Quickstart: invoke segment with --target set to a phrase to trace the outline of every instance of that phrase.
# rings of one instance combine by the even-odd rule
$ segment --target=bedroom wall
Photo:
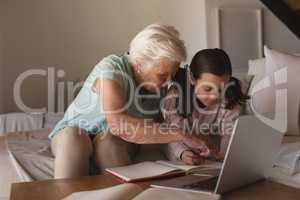
[[[215,23],[216,19],[212,9],[218,7],[228,7],[233,8],[231,7],[243,8],[247,9],[248,8],[263,8],[263,27],[264,43],[270,47],[284,52],[291,53],[300,53],[300,40],[270,11],[258,0],[251,0],[253,1],[245,0],[208,0],[206,6],[207,11],[208,15],[207,19],[208,41],[208,47],[216,47],[216,40],[215,40],[217,32]],[[236,26],[233,23],[232,26]],[[232,33],[232,34],[234,38],[234,33]],[[247,24],[244,25],[247,26]]]
[[[5,111],[3,111],[4,106],[3,105],[4,101],[3,92],[3,86],[4,82],[3,84],[4,77],[2,65],[3,65],[3,55],[2,57],[3,51],[3,42],[2,38],[1,29],[0,30],[0,114]]]
[[[56,72],[60,69],[65,70],[65,76],[56,80],[82,80],[101,58],[112,53],[121,53],[127,50],[130,41],[138,31],[150,23],[159,22],[175,25],[180,31],[188,49],[188,62],[197,50],[208,47],[214,47],[214,40],[216,32],[213,25],[214,21],[210,8],[215,6],[258,7],[265,7],[257,0],[191,0],[187,1],[177,0],[133,0],[129,1],[115,0],[91,0],[87,1],[77,0],[46,0],[42,1],[36,0],[19,1],[15,0],[0,0],[0,19],[3,23],[0,27],[2,31],[2,44],[0,36],[0,76],[2,83],[0,87],[0,113],[18,111],[13,99],[13,89],[16,78],[23,72],[30,69],[41,69],[46,71],[50,67]],[[300,52],[300,41],[269,11],[265,8],[264,27],[264,42],[272,48],[291,53]],[[47,97],[47,77],[35,75],[26,80],[22,85],[22,97],[26,105],[36,108],[46,107],[48,101],[57,101]],[[3,49],[1,58],[1,48]],[[50,110],[54,108],[50,105]]]
[[[160,16],[162,21],[169,24],[176,26],[182,35],[187,47],[188,53],[188,57],[187,62],[189,63],[195,53],[200,50],[207,47],[206,12],[205,8],[207,0],[189,0],[185,1],[179,0],[161,0],[160,11]]]
[[[2,32],[3,32],[3,25],[2,20],[4,19],[0,17],[0,114],[5,111],[4,110],[3,102],[4,104],[3,89],[3,83],[4,85],[3,81],[4,77],[3,70],[3,48],[4,48]],[[2,5],[2,1],[0,1],[0,13],[2,13],[3,6]]]
[[[3,30],[3,38],[5,42],[4,58],[2,70],[4,75],[3,80],[8,84],[4,84],[4,92],[1,98],[4,102],[4,112],[18,111],[13,98],[13,89],[16,78],[26,70],[35,69],[46,70],[52,66],[56,70],[61,69],[65,71],[65,76],[59,80],[74,80],[83,79],[100,59],[112,53],[121,53],[127,51],[129,43],[136,33],[149,24],[156,22],[161,22],[177,26],[187,44],[189,57],[198,50],[206,47],[205,0],[189,0],[187,4],[180,0],[133,0],[129,1],[117,0],[91,0],[87,1],[77,0],[29,0],[25,1],[9,0],[1,0],[1,6],[3,10],[0,14],[0,18],[4,19]],[[26,105],[36,108],[45,107],[50,100],[47,95],[47,76],[33,75],[22,84],[22,97]],[[53,107],[49,106],[51,112]]]

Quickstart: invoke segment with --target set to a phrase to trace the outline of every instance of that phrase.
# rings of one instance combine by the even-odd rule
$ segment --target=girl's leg
[[[85,131],[79,128],[75,127],[66,127],[60,131],[57,135],[55,135],[51,141],[51,148],[53,153],[55,157],[54,170],[54,178],[68,178],[77,177],[81,176],[88,175],[89,167],[89,159],[92,153],[93,149],[92,143],[89,137],[85,132]]]

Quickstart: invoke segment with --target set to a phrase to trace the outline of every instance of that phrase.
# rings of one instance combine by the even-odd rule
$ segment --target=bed
[[[15,182],[22,182],[52,179],[54,172],[54,158],[51,152],[50,145],[50,140],[48,135],[52,129],[50,128],[45,128],[41,129],[28,131],[12,132],[0,137],[0,186],[0,200],[8,199],[10,191],[11,184]],[[147,160],[157,160],[166,159],[163,153],[162,145],[143,145],[140,149],[140,151],[135,158],[135,162],[144,161],[147,157]],[[93,175],[99,173],[100,169],[96,169],[95,165],[91,165],[90,175]]]
[[[287,170],[281,167],[275,167],[271,169],[270,169],[268,173],[267,174],[267,178],[268,176],[270,180],[283,184],[300,189],[300,173],[296,173],[292,174],[288,172],[287,171]],[[285,136],[283,140],[283,144],[282,145],[281,150],[286,149],[296,144],[297,148],[297,151],[300,152],[300,136]],[[299,155],[298,158],[299,160]]]
[[[3,135],[1,138],[0,136],[0,164],[1,162],[0,169],[1,174],[0,177],[0,199],[2,200],[7,199],[7,197],[9,196],[10,186],[11,188],[11,183],[15,182],[19,182],[22,181],[19,177],[11,161],[9,153],[7,147],[6,143],[6,139]]]
[[[42,129],[28,131],[14,132],[10,133],[5,136],[0,137],[0,171],[1,175],[0,182],[1,185],[0,190],[0,200],[9,198],[10,187],[11,183],[18,182],[24,182],[28,181],[52,179],[54,170],[54,158],[50,149],[50,141],[47,137],[51,130],[50,128],[44,128]],[[300,173],[293,176],[289,176],[279,170],[280,169],[273,168],[268,175],[272,180],[292,186],[300,188]],[[161,151],[154,151],[151,149],[146,157],[154,160],[157,159],[162,159]],[[300,142],[300,137],[294,136],[285,136],[283,143]]]
[[[39,130],[19,132],[14,132],[10,133],[5,136],[0,137],[0,174],[0,198],[4,199],[9,197],[11,183],[18,182],[23,182],[35,180],[41,180],[51,178],[53,173],[53,158],[49,149],[49,140],[47,139],[47,135],[51,129],[39,129]]]
[[[53,170],[53,158],[49,149],[50,142],[47,137],[50,131],[62,117],[64,113],[8,113],[0,115],[0,200],[8,199],[10,190],[11,183],[45,179],[52,178]],[[40,169],[38,170],[30,170],[32,169]]]

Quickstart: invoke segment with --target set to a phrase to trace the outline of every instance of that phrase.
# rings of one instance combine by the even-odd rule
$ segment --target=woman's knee
[[[55,156],[61,152],[62,153],[67,153],[67,154],[71,153],[84,156],[84,155],[89,156],[91,155],[93,150],[93,146],[91,141],[89,137],[84,130],[81,129],[76,127],[67,127],[63,129],[60,132],[52,138],[51,143],[51,147],[52,151]]]
[[[88,174],[89,164],[89,159],[92,153],[92,143],[89,137],[82,129],[70,127],[67,127],[62,130],[52,139],[51,143],[52,151],[55,156],[55,165],[54,178],[69,178],[83,176]]]
[[[132,152],[131,154],[133,148],[135,148],[134,144],[129,143],[116,136],[115,136],[110,133],[109,133],[101,135],[97,135],[93,142],[94,146],[94,154],[95,160],[99,166],[103,168],[110,167],[125,165],[130,164],[131,162]]]

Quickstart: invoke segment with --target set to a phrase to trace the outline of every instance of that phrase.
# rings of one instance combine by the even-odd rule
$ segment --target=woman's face
[[[195,87],[194,93],[195,92],[197,98],[206,106],[211,106],[216,104],[219,103],[222,98],[222,95],[224,91],[226,85],[229,81],[230,77],[229,75],[219,76],[215,75],[211,73],[202,73],[200,77],[196,80],[192,81],[192,83]]]
[[[139,67],[139,71],[138,76],[139,82],[141,85],[142,83],[144,88],[150,91],[155,91],[167,86],[167,84],[172,78],[176,73],[179,67],[180,63],[166,59],[162,59],[157,62],[152,64],[152,66],[144,67]]]

